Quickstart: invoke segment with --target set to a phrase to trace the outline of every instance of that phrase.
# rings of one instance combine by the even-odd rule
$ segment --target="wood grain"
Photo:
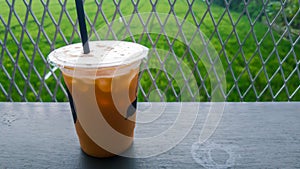
[[[176,112],[191,113],[196,106],[200,108],[195,123],[184,139],[174,147],[164,153],[148,158],[127,158],[118,156],[113,158],[103,159],[98,159],[87,156],[80,149],[75,130],[70,109],[68,103],[0,103],[0,169],[5,168],[124,168],[237,168],[300,168],[300,103],[278,103],[226,103],[222,119],[213,135],[203,145],[198,142],[203,125],[210,107],[210,103],[138,103],[138,110],[145,116],[151,112],[159,117],[150,123],[138,123],[136,129],[136,138],[152,137],[171,127],[177,116]],[[155,148],[151,145],[143,145],[143,151],[151,151]],[[187,126],[194,121],[189,120],[184,121]],[[180,131],[175,131],[174,134],[180,134]],[[132,152],[136,153],[133,146]],[[167,144],[162,140],[162,144]]]

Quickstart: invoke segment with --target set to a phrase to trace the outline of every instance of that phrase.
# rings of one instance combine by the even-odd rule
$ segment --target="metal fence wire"
[[[192,48],[191,44],[203,33],[206,37],[206,43],[213,46],[226,74],[218,80],[226,81],[226,87],[222,94],[226,101],[300,101],[300,72],[299,68],[300,58],[300,0],[294,0],[202,0],[187,0],[183,1],[169,0],[164,1],[154,0],[143,1],[139,0],[94,0],[85,0],[84,5],[89,36],[98,39],[114,39],[131,41],[139,43],[151,48],[150,57],[152,62],[163,70],[157,70],[145,65],[145,70],[141,73],[138,96],[140,101],[212,101],[213,88],[209,74],[212,70],[207,70],[201,59],[202,55]],[[46,62],[47,55],[53,50],[65,45],[80,42],[80,35],[74,1],[66,0],[51,1],[47,0],[34,1],[30,0],[0,0],[0,101],[67,101],[67,94],[64,88],[62,74]],[[175,74],[183,78],[185,85],[181,86],[173,79]],[[149,26],[151,22],[158,28],[158,32],[151,32]],[[191,77],[196,80],[195,86],[188,85]],[[171,67],[172,72],[166,72],[165,66]],[[167,25],[171,19],[175,22],[171,27]],[[169,30],[173,30],[174,36],[170,36]],[[167,58],[171,58],[175,62],[169,63]],[[194,97],[200,95],[200,100]]]

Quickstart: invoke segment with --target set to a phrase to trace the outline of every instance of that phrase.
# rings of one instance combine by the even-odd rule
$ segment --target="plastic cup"
[[[55,50],[49,54],[48,61],[52,64],[59,67],[63,74],[64,80],[71,97],[76,114],[73,115],[76,130],[82,150],[88,155],[96,157],[108,157],[120,154],[125,151],[131,146],[133,141],[136,115],[137,90],[138,84],[138,77],[140,65],[142,61],[148,55],[148,49],[141,45],[135,43],[119,41],[92,41],[90,44],[91,53],[83,55],[81,43],[66,46]]]

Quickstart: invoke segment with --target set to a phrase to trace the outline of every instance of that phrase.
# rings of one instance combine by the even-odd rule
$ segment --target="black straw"
[[[69,99],[69,101],[71,109],[73,119],[74,123],[76,123],[77,117],[77,115],[75,105],[71,94],[68,88],[66,88],[68,97]]]
[[[88,54],[90,51],[88,41],[87,31],[86,27],[85,16],[83,5],[83,1],[81,0],[75,0],[76,2],[77,15],[78,17],[80,29],[81,36],[82,42],[84,53],[84,54]]]
[[[86,28],[85,17],[83,5],[83,1],[81,0],[75,0],[76,2],[76,7],[78,19],[79,21],[80,31],[82,42],[84,54],[88,54],[90,51],[88,41],[87,30]],[[74,122],[75,124],[77,119],[76,109],[72,96],[70,92],[67,87],[67,92],[71,109]]]

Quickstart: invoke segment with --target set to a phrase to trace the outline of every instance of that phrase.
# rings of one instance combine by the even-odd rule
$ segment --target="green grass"
[[[281,37],[274,31],[270,32],[267,27],[262,23],[256,22],[251,29],[249,21],[246,16],[242,16],[239,20],[240,14],[235,12],[230,13],[234,23],[235,27],[233,27],[227,12],[220,22],[218,26],[219,35],[215,33],[214,24],[210,15],[205,12],[207,8],[205,3],[198,1],[193,4],[193,10],[198,24],[204,16],[200,29],[209,38],[211,43],[219,54],[226,73],[227,88],[227,92],[229,92],[228,101],[256,101],[256,96],[259,96],[258,101],[268,101],[272,100],[272,95],[278,95],[275,100],[278,101],[284,101],[288,100],[287,91],[291,94],[300,86],[299,74],[297,72],[292,73],[300,59],[300,46],[299,42],[294,48],[295,55],[292,53],[288,54],[291,48],[291,44],[289,40],[284,38],[277,44],[277,49],[273,46]],[[66,13],[63,13],[61,21],[59,20],[62,9],[60,4],[56,1],[50,1],[49,5],[49,9],[53,16],[54,21],[52,21],[48,13],[44,13],[44,7],[40,1],[33,1],[31,7],[34,14],[40,25],[37,24],[31,14],[29,13],[26,26],[27,31],[21,39],[23,28],[13,13],[10,23],[11,31],[15,36],[18,43],[14,41],[12,36],[8,33],[6,47],[10,53],[5,52],[1,56],[2,63],[10,78],[7,78],[5,71],[1,68],[0,73],[0,84],[11,96],[14,101],[65,101],[67,100],[60,86],[59,87],[52,76],[44,82],[48,85],[48,90],[39,79],[48,73],[49,69],[44,63],[44,58],[49,54],[52,49],[60,47],[70,43],[80,42],[78,34],[74,33]],[[168,75],[156,70],[152,70],[151,75],[158,78],[156,81],[161,92],[168,101],[176,101],[175,93],[181,96],[179,87],[176,81],[168,81]],[[175,40],[174,45],[174,51],[180,60],[191,69],[195,66],[192,61],[191,55],[186,52],[188,48],[179,40]],[[115,5],[112,1],[104,1],[102,5],[102,10],[110,23],[114,18]],[[179,18],[184,18],[188,10],[188,6],[186,2],[178,0],[174,6],[174,11]],[[170,48],[165,37],[154,33],[149,35],[161,50]],[[23,1],[16,1],[14,5],[15,13],[21,18],[21,22],[25,23],[26,7]],[[94,1],[86,1],[85,6],[86,14],[93,19],[99,8]],[[119,8],[124,16],[130,16],[134,8],[130,1],[122,1]],[[8,23],[10,9],[4,0],[0,0],[1,7],[0,14],[4,21]],[[152,82],[148,73],[144,73],[141,83],[146,93],[153,89]],[[158,1],[156,7],[156,12],[163,13],[167,13],[171,10],[167,1]],[[211,8],[213,19],[218,22],[225,8],[212,5]],[[138,6],[139,13],[153,11],[152,6],[149,1],[141,1]],[[73,1],[67,1],[66,8],[70,17],[74,20],[76,19],[75,5]],[[152,44],[146,35],[138,35],[133,37],[136,41],[151,48]],[[98,18],[95,22],[96,30],[105,26],[105,21],[100,13]],[[200,101],[206,101],[208,98],[203,87],[199,87]],[[199,62],[197,65],[200,71],[200,76],[205,77],[207,73],[203,63]],[[5,27],[0,22],[0,39],[3,43],[5,36]],[[17,62],[26,77],[22,76],[20,70],[16,69],[9,55]],[[156,101],[160,100],[158,92],[152,92],[151,99]],[[300,101],[300,89],[290,100]],[[187,22],[196,25],[190,13],[186,18]],[[210,81],[207,77],[204,82],[211,93]],[[30,38],[37,43],[40,50],[35,50]],[[0,92],[0,101],[7,101],[4,93]],[[189,101],[187,93],[181,97],[180,101]],[[152,55],[150,62],[159,63],[156,56]],[[197,85],[201,85],[199,76],[196,72],[194,75],[197,80]],[[23,51],[18,51],[18,44],[22,40],[22,46]],[[240,40],[236,38],[235,34],[229,34],[234,29]],[[18,91],[19,88],[21,93],[26,93],[24,100]],[[225,53],[222,49],[221,40],[225,45]],[[35,64],[36,70],[32,69],[31,60]],[[124,30],[120,30],[118,36],[122,37]],[[139,100],[144,101],[140,91],[139,93]],[[174,85],[173,89],[167,86],[170,82]],[[9,82],[13,79],[18,88]],[[101,39],[106,39],[105,34],[100,34]],[[61,77],[60,72],[56,70],[56,76]],[[273,88],[264,90],[268,84]],[[40,26],[44,28],[44,33],[39,30]],[[59,33],[55,36],[56,31],[62,32],[64,36]],[[287,88],[280,90],[285,83]],[[57,95],[50,95],[47,90],[53,93]],[[119,18],[120,14],[116,14],[115,18]],[[277,70],[279,66],[282,66],[282,70]],[[169,72],[169,76],[177,70]],[[235,83],[234,79],[239,79],[238,83]],[[25,83],[29,83],[33,86],[29,87]],[[133,41],[132,37],[125,40]],[[265,69],[261,70],[262,65],[265,65]],[[250,33],[252,28],[255,34]],[[239,97],[239,91],[242,95],[242,98]],[[54,26],[59,23],[59,28]],[[28,56],[29,60],[26,59],[24,55]],[[248,72],[244,67],[249,67]],[[231,64],[232,70],[228,69]],[[184,33],[190,34],[193,31]],[[251,80],[254,80],[253,87]],[[173,42],[173,37],[169,39]],[[163,55],[160,59],[165,59]],[[288,78],[288,82],[283,80]],[[255,94],[254,87],[257,92]],[[38,100],[39,96],[42,100]],[[242,57],[242,52],[245,57]],[[228,58],[229,62],[225,59]]]

